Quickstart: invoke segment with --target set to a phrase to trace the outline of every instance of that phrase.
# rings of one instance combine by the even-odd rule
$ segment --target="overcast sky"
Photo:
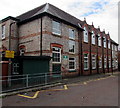
[[[49,3],[56,6],[61,9],[78,18],[83,21],[85,16],[88,24],[92,24],[92,21],[95,27],[101,26],[100,27],[100,28],[102,32],[104,28],[106,33],[108,33],[109,32],[111,37],[114,41],[118,42],[118,1],[120,0],[18,0],[0,0],[0,20],[8,16],[12,16],[15,17],[23,13],[39,6],[45,3]]]

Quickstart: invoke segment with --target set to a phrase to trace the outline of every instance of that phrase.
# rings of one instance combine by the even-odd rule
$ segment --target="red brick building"
[[[118,61],[117,57],[118,49],[118,44],[112,40],[111,41],[110,35],[105,33],[105,31],[101,31],[99,27],[95,28],[93,24],[91,25],[87,24],[86,20],[82,21],[81,20],[76,18],[65,12],[52,5],[47,3],[43,5],[25,13],[15,18],[13,17],[8,17],[0,21],[1,31],[0,32],[2,40],[2,46],[1,51],[3,54],[3,61],[9,61],[7,60],[9,59],[5,58],[4,53],[6,50],[10,50],[15,51],[15,56],[17,59],[17,57],[23,60],[21,64],[15,59],[13,59],[12,63],[12,67],[13,69],[11,75],[14,74],[24,74],[24,69],[26,66],[28,70],[32,70],[32,62],[33,64],[38,62],[36,59],[40,60],[39,62],[44,61],[41,57],[41,56],[45,56],[44,59],[48,58],[52,58],[49,62],[49,72],[59,71],[61,72],[63,76],[71,76],[86,75],[90,75],[100,73],[105,73],[117,70],[118,66],[117,65]],[[20,72],[14,72],[15,68],[20,68],[21,65],[24,67],[22,71]],[[31,64],[30,64],[25,60],[29,58],[33,57],[35,60],[31,62]],[[36,71],[33,72],[37,72],[37,67],[35,67],[39,64],[35,64],[37,65],[33,65],[36,70]],[[41,68],[42,70],[42,65]]]

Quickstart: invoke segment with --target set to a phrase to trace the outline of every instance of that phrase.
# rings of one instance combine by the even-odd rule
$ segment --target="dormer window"
[[[88,32],[85,26],[84,29],[85,30],[84,33],[84,42],[87,42],[88,44]]]
[[[101,38],[99,33],[98,36],[98,46],[101,46]]]
[[[93,30],[92,33],[92,44],[95,44],[95,35]]]
[[[104,44],[104,48],[106,48],[106,38],[104,36],[104,41],[103,39]]]
[[[108,40],[108,47],[110,50],[110,40]]]

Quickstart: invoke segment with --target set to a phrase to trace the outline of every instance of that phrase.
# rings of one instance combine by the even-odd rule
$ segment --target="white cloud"
[[[96,27],[100,26],[102,31],[104,28],[106,31],[106,33],[110,32],[111,38],[115,40],[117,43],[118,39],[118,8],[117,6],[118,0],[84,0],[85,1],[81,0],[19,0],[21,1],[15,0],[11,0],[13,1],[7,0],[1,0],[0,7],[0,19],[2,19],[8,16],[12,16],[15,17],[23,13],[39,6],[45,3],[50,3],[65,11],[78,18],[81,20],[83,20],[83,17],[80,17],[86,13],[93,12],[98,13],[96,14],[92,14],[86,17],[87,19],[88,24],[92,24],[92,22],[94,23],[95,27]],[[103,8],[100,8],[94,9],[94,5],[92,5],[96,2],[99,2],[102,7]],[[107,3],[108,1],[108,4],[105,5],[105,1]]]

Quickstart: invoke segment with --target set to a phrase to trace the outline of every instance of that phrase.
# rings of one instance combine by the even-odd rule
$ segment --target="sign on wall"
[[[5,53],[5,57],[8,58],[14,58],[14,51],[10,51],[8,49]]]

